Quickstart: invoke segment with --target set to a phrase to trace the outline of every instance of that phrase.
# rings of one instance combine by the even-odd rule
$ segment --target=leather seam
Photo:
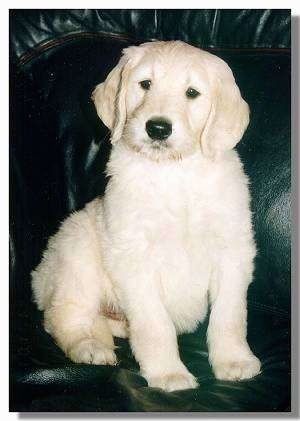
[[[254,300],[248,299],[248,307],[256,308],[267,313],[270,313],[278,315],[281,318],[285,319],[289,319],[291,317],[290,316],[289,312],[278,308],[279,307],[272,307],[268,305],[256,302]]]
[[[141,42],[145,42],[150,40],[137,38],[133,39],[132,37],[123,34],[96,32],[80,32],[65,35],[43,41],[28,51],[22,54],[18,59],[18,65],[23,66],[35,58],[54,47],[60,46],[79,39],[92,39],[94,38],[113,39],[130,42],[133,44],[137,44]],[[198,47],[208,51],[223,52],[250,52],[281,53],[290,54],[292,48],[279,48],[257,47],[234,48],[226,47]],[[152,42],[160,39],[151,39]]]
[[[74,33],[61,36],[43,41],[33,48],[21,55],[18,60],[19,65],[23,66],[35,58],[52,48],[63,45],[81,38],[86,39],[100,38],[107,39],[111,38],[123,41],[130,41],[133,43],[138,41],[133,39],[125,35],[112,33],[108,34],[100,32],[81,32],[79,33]]]

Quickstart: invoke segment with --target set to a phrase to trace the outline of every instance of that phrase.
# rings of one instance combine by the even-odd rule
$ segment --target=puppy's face
[[[249,118],[248,106],[242,98],[231,71],[224,61],[213,55],[179,41],[145,43],[138,47],[130,47],[126,49],[119,63],[111,72],[104,83],[97,86],[93,95],[98,114],[103,121],[112,131],[111,143],[122,142],[135,151],[155,160],[168,159],[178,159],[193,153],[201,148],[204,155],[213,157],[225,150],[230,149],[240,140],[248,124]]]
[[[178,48],[161,48],[149,52],[133,67],[127,79],[126,98],[127,117],[124,127],[122,140],[130,147],[147,156],[154,159],[177,159],[192,153],[200,148],[200,138],[208,118],[211,108],[211,94],[208,78],[204,69],[200,63],[195,64],[195,57],[188,55]]]

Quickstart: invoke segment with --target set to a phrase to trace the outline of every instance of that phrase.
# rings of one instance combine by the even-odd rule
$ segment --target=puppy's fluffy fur
[[[32,286],[37,307],[44,312],[45,328],[73,361],[96,364],[116,364],[113,336],[129,337],[133,352],[149,385],[160,387],[168,391],[196,387],[198,383],[179,358],[176,333],[192,332],[205,317],[209,302],[211,310],[207,335],[210,361],[216,377],[220,379],[244,379],[254,377],[260,370],[260,362],[252,353],[246,341],[246,294],[252,276],[255,251],[249,206],[248,182],[237,154],[232,149],[241,138],[248,124],[249,116],[248,106],[241,96],[230,68],[218,57],[178,41],[147,43],[125,49],[123,56],[104,82],[96,87],[93,97],[99,116],[111,130],[112,151],[106,171],[110,178],[104,197],[95,199],[79,212],[74,213],[64,221],[59,230],[50,240],[41,262],[32,273]],[[172,132],[164,142],[150,138],[145,128],[147,121],[158,117],[172,124]],[[185,94],[191,87],[200,94],[192,99]],[[151,81],[145,89],[139,83],[144,80]]]

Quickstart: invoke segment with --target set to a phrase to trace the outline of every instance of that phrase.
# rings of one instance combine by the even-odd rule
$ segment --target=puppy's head
[[[111,140],[113,144],[119,141],[124,142],[132,149],[152,159],[176,159],[193,153],[201,148],[205,156],[214,157],[226,150],[233,148],[241,138],[249,122],[249,111],[248,106],[241,96],[231,71],[227,64],[218,57],[179,41],[151,42],[125,49],[117,66],[111,71],[106,80],[94,89],[93,98],[99,116],[112,132]]]

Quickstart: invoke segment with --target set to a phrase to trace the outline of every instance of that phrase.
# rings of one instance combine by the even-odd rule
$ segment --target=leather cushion
[[[285,317],[265,309],[249,308],[248,339],[252,349],[262,362],[262,373],[253,379],[239,382],[229,382],[216,380],[209,365],[206,338],[207,320],[194,334],[187,334],[179,336],[179,347],[182,360],[197,378],[200,385],[199,389],[168,393],[159,389],[147,387],[146,381],[139,375],[138,366],[133,357],[127,341],[122,339],[116,340],[119,364],[115,367],[86,365],[72,363],[54,343],[52,338],[41,328],[41,315],[27,303],[23,305],[17,304],[18,317],[13,324],[13,339],[11,343],[11,367],[10,410],[29,412],[54,411],[92,412],[101,411],[109,412],[122,411],[159,411],[163,412],[216,411],[286,411],[290,404],[289,324]]]

